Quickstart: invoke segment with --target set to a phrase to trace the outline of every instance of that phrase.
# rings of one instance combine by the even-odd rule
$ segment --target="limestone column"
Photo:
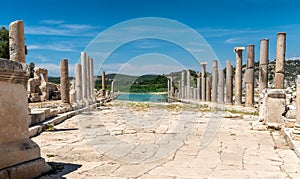
[[[167,90],[168,94],[168,98],[172,97],[171,96],[171,80],[169,76],[167,79],[168,80],[167,83],[168,89]]]
[[[284,75],[285,71],[284,69],[285,65],[285,61],[286,43],[286,33],[282,32],[280,32],[277,34],[277,38],[276,55],[276,59],[275,76],[274,85],[275,89],[283,89],[284,87]]]
[[[247,57],[246,70],[245,75],[246,93],[246,97],[245,106],[253,106],[254,102],[254,45],[248,45],[247,48]]]
[[[206,68],[207,62],[202,62],[201,65],[201,84],[202,82],[201,89],[202,87],[201,92],[201,99],[203,102],[206,101],[206,82],[207,84],[206,79]]]
[[[112,80],[111,85],[111,96],[114,96],[114,80]]]
[[[217,96],[218,80],[218,62],[217,60],[213,60],[213,64],[212,69],[213,67],[212,71],[213,69],[212,74],[212,102],[217,102]]]
[[[87,65],[86,70],[87,68],[87,74],[86,79],[87,77],[87,97],[90,102],[91,98],[91,93],[90,78],[90,59],[89,61],[90,57],[88,55],[86,61],[87,62],[86,65]]]
[[[69,82],[68,65],[68,60],[66,59],[60,61],[60,85],[61,91],[60,89],[61,93],[61,101],[64,103],[68,103],[70,102],[69,91],[70,91],[69,86]]]
[[[71,87],[72,87],[69,94],[70,98],[69,96],[70,100],[70,103],[74,103],[73,104],[77,102],[76,93],[75,80],[73,80],[75,79],[71,80],[70,84],[71,82]]]
[[[234,51],[236,54],[236,63],[235,80],[235,105],[241,105],[242,103],[242,53],[245,48],[243,47],[236,47],[235,46]]]
[[[178,82],[178,96],[176,97],[181,98],[182,98],[182,88],[181,84],[182,86],[180,79]]]
[[[90,88],[90,97],[94,102],[94,63],[92,58],[89,58],[89,72]]]
[[[186,98],[189,99],[191,98],[190,93],[191,86],[190,85],[190,72],[188,69],[186,72],[187,75],[186,76],[187,85]]]
[[[261,39],[260,44],[260,56],[259,73],[259,93],[262,93],[263,90],[267,88],[268,88],[268,69],[269,47],[269,39]]]
[[[87,101],[88,98],[87,93],[87,56],[86,52],[81,52],[81,61],[82,71],[81,69],[82,73],[82,97],[84,101]]]
[[[102,95],[104,98],[106,94],[105,89],[106,88],[105,83],[105,71],[102,71]]]
[[[195,99],[200,100],[201,98],[201,79],[199,75],[197,78],[197,98]]]
[[[184,99],[185,99],[185,70],[183,70],[181,76],[181,98]]]
[[[206,100],[207,102],[211,102],[211,84],[209,76],[206,80]]]
[[[231,106],[233,99],[233,71],[232,66],[229,60],[227,60],[226,63],[226,104],[230,104]]]
[[[297,75],[297,81],[296,102],[296,120],[294,128],[292,133],[291,136],[294,140],[300,140],[300,75]]]
[[[19,20],[12,22],[9,26],[9,46],[10,60],[17,61],[17,62],[26,63],[25,54],[25,50],[24,31],[24,22]]]
[[[224,103],[224,74],[223,70],[219,70],[218,83],[218,102],[222,104]]]
[[[80,103],[82,102],[82,71],[81,64],[76,64],[75,69],[76,76],[75,79],[76,77],[75,81],[76,79],[75,85],[76,83],[76,88],[77,102]]]

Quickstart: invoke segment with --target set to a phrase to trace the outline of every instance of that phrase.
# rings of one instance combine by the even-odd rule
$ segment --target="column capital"
[[[234,52],[242,51],[245,50],[245,47],[234,47]]]

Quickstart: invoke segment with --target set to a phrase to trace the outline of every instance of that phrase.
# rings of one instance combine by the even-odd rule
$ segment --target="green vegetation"
[[[0,30],[0,58],[10,59],[9,58],[9,32],[5,27],[1,27]]]

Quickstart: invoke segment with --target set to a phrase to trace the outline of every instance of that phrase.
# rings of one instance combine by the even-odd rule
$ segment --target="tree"
[[[9,58],[9,32],[5,27],[1,27],[0,30],[0,58],[10,59]]]

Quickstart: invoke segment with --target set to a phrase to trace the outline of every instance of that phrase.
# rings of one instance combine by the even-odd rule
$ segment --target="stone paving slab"
[[[54,178],[61,176],[68,178],[239,178],[300,178],[300,161],[296,154],[282,143],[283,138],[278,131],[252,131],[249,119],[234,119],[222,118],[222,112],[207,113],[202,111],[198,107],[191,105],[187,108],[170,106],[154,105],[142,110],[138,107],[130,106],[123,102],[116,101],[103,110],[86,112],[73,117],[56,126],[54,131],[44,132],[33,139],[41,148],[42,156],[49,162],[61,163],[80,167],[63,174],[59,173],[55,175],[45,176],[44,178]]]

